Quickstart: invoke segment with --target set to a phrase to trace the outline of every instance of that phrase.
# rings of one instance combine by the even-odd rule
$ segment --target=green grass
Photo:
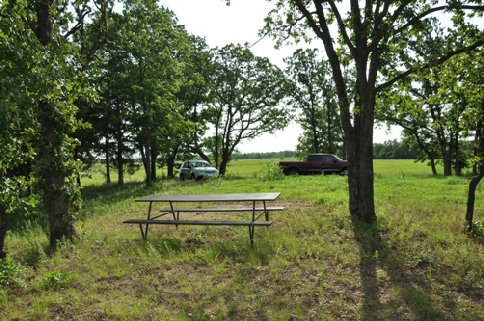
[[[115,183],[103,186],[102,166],[93,170],[90,178],[83,178],[84,206],[75,225],[80,238],[74,243],[61,244],[56,252],[49,251],[47,238],[39,225],[8,233],[7,240],[10,262],[5,270],[16,283],[11,285],[0,284],[0,320],[311,320],[484,320],[484,238],[470,238],[463,229],[468,177],[433,177],[425,164],[408,161],[375,161],[375,199],[379,227],[369,226],[352,220],[348,213],[347,179],[343,175],[278,177],[267,175],[267,160],[238,160],[230,163],[227,177],[198,182],[160,179],[151,189],[144,188],[142,171],[126,177],[127,185],[119,189]],[[255,247],[251,249],[246,228],[228,227],[192,227],[152,226],[147,242],[142,241],[138,227],[120,223],[125,219],[145,216],[147,207],[133,200],[150,194],[259,192],[280,191],[281,195],[275,204],[285,206],[285,211],[272,214],[273,225],[269,228],[258,228],[255,233]],[[476,197],[476,221],[484,218],[484,195],[481,184]]]

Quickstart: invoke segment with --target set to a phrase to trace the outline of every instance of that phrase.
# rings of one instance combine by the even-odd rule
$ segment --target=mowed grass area
[[[464,232],[464,223],[468,177],[433,177],[426,165],[408,160],[375,160],[375,198],[378,226],[369,226],[353,220],[348,213],[347,177],[341,176],[315,176],[267,177],[269,160],[239,160],[230,163],[227,177],[198,182],[160,179],[151,189],[144,188],[142,173],[136,172],[122,189],[114,184],[103,185],[104,178],[98,168],[83,183],[84,205],[76,225],[80,238],[73,244],[65,242],[54,254],[47,250],[48,240],[38,224],[30,224],[25,230],[8,233],[7,244],[10,256],[25,266],[23,286],[0,288],[0,320],[388,320],[484,320],[484,237],[471,237]],[[148,204],[134,203],[134,199],[154,194],[269,192],[282,192],[275,205],[285,206],[285,211],[272,214],[273,225],[269,228],[258,228],[255,233],[255,248],[250,247],[247,227],[152,226],[147,241],[142,241],[138,226],[121,224],[124,219],[145,217]],[[481,183],[477,191],[475,220],[484,220],[484,189]]]

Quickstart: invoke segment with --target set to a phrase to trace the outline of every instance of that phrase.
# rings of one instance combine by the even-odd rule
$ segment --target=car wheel
[[[197,178],[195,176],[193,172],[191,175],[191,179],[194,180]]]
[[[184,175],[182,174],[181,173],[179,177],[181,181],[184,181],[185,179]]]

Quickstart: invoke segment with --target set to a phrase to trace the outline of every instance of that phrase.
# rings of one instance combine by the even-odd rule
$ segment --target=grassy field
[[[273,172],[268,160],[239,160],[230,163],[227,177],[198,182],[160,179],[152,188],[144,188],[142,171],[126,177],[127,185],[119,189],[115,184],[105,185],[101,167],[93,169],[83,180],[84,204],[76,224],[79,238],[75,243],[61,244],[55,253],[48,250],[48,241],[41,224],[33,223],[8,234],[7,241],[9,260],[0,270],[0,320],[471,320],[484,320],[484,237],[466,235],[463,225],[469,177],[432,177],[427,166],[407,160],[375,160],[375,199],[379,226],[367,226],[352,219],[348,213],[347,178],[343,176],[302,176],[280,177]],[[281,195],[274,205],[284,205],[285,211],[272,214],[273,226],[255,230],[255,248],[250,247],[247,229],[240,227],[188,227],[153,226],[147,241],[142,241],[138,227],[120,223],[127,218],[145,217],[147,206],[133,200],[150,194],[261,192],[279,191]],[[478,188],[475,219],[484,221],[484,189],[482,183]]]

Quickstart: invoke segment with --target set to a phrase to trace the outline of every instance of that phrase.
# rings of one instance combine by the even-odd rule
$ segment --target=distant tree
[[[249,49],[239,45],[230,45],[214,50],[214,68],[210,87],[212,100],[211,119],[215,132],[213,139],[214,154],[215,162],[219,164],[219,173],[225,175],[226,167],[232,155],[239,143],[245,140],[254,138],[266,132],[273,132],[286,126],[288,122],[288,111],[281,105],[286,94],[286,82],[283,72],[277,67],[270,63],[268,59],[255,56]]]
[[[126,67],[125,82],[129,85],[127,102],[131,108],[129,121],[138,151],[141,156],[146,178],[146,185],[150,186],[156,177],[156,165],[161,143],[170,139],[178,126],[177,122],[181,106],[176,103],[175,94],[179,89],[182,78],[182,63],[177,59],[182,51],[186,51],[189,45],[188,36],[185,30],[177,24],[175,16],[171,11],[159,6],[155,0],[125,0],[121,19],[118,42],[122,45],[121,50],[129,57],[123,61]]]
[[[168,177],[173,177],[175,161],[179,154],[188,154],[195,153],[206,160],[209,160],[207,155],[204,154],[203,147],[201,140],[208,128],[208,122],[205,115],[204,108],[208,102],[208,96],[211,65],[211,53],[204,39],[196,36],[189,36],[190,43],[187,52],[179,58],[183,61],[183,72],[182,79],[179,90],[175,95],[177,103],[182,105],[181,114],[180,126],[176,136],[169,140],[170,146],[165,147],[165,160],[167,167]]]
[[[328,62],[319,57],[316,49],[306,49],[308,50],[297,49],[292,56],[285,59],[287,66],[285,71],[292,83],[292,87],[288,94],[291,96],[290,102],[299,115],[296,120],[301,126],[303,132],[299,138],[299,142],[297,148],[300,154],[328,152],[343,154],[343,135],[339,113],[336,91],[332,80],[331,69]]]
[[[461,115],[460,123],[463,129],[463,135],[473,136],[473,154],[470,161],[474,166],[473,171],[473,175],[469,183],[466,213],[465,219],[468,232],[473,229],[475,195],[477,187],[484,176],[484,92],[482,89],[484,86],[484,49],[479,51],[473,52],[463,56],[455,57],[451,60],[441,77],[448,82],[448,86],[452,86],[457,96],[464,97],[467,103],[465,109]]]
[[[372,144],[376,102],[379,94],[401,80],[416,72],[444,62],[454,55],[476,49],[484,43],[484,37],[476,38],[462,32],[459,41],[446,42],[444,46],[436,49],[436,55],[430,60],[417,59],[407,66],[401,58],[410,54],[407,50],[409,41],[418,41],[421,31],[431,28],[431,17],[444,11],[456,17],[463,17],[465,11],[483,11],[483,7],[473,1],[453,1],[446,4],[424,1],[396,1],[391,0],[362,2],[354,0],[350,1],[349,9],[345,6],[348,2],[308,0],[278,0],[266,19],[265,32],[273,35],[280,43],[290,38],[298,40],[311,38],[307,30],[312,31],[315,36],[320,39],[330,63],[337,92],[349,163],[348,174],[350,211],[353,216],[367,222],[376,222],[374,201],[373,172],[373,148]],[[344,71],[350,67],[355,76],[354,80],[350,82],[345,81]],[[462,20],[455,18],[453,30],[458,30],[463,24]]]
[[[461,136],[460,115],[466,107],[467,103],[463,96],[459,94],[454,90],[456,83],[451,83],[442,76],[448,67],[450,61],[442,65],[432,67],[409,78],[407,82],[402,82],[386,95],[393,99],[382,99],[381,105],[388,106],[380,111],[383,115],[379,115],[389,123],[399,125],[404,128],[404,135],[411,138],[415,146],[422,150],[421,156],[426,155],[433,167],[435,158],[441,158],[444,166],[444,175],[451,175],[453,163],[457,175],[461,175],[461,169],[464,163],[461,147]],[[433,59],[436,49],[445,45],[443,32],[437,25],[432,28],[423,32],[419,40],[409,44],[417,57],[423,57],[427,60]],[[435,155],[435,146],[439,146],[439,155]],[[406,59],[413,60],[416,56],[410,56]],[[436,173],[434,166],[432,171]]]

